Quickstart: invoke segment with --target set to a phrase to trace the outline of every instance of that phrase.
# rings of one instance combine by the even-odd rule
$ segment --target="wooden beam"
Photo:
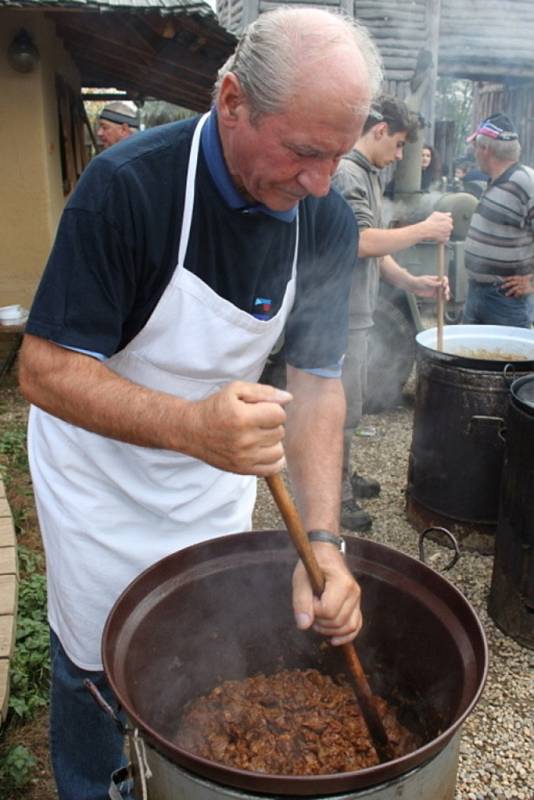
[[[147,76],[142,80],[138,79],[128,71],[123,74],[116,74],[115,80],[117,87],[129,92],[135,92],[140,93],[146,97],[150,97],[183,106],[194,111],[204,111],[209,109],[211,102],[211,89],[201,89],[196,83],[172,82],[164,78],[158,80],[155,75],[151,77]],[[97,88],[105,84],[109,78],[109,74],[102,74],[97,71],[95,66],[92,81],[84,83],[89,88],[93,86]]]
[[[455,60],[450,62],[445,59],[440,59],[440,65],[439,74],[457,78],[478,81],[485,81],[490,80],[498,82],[502,82],[505,74],[507,79],[513,78],[528,81],[533,81],[533,69],[531,65],[527,67],[507,64],[486,64],[460,63]]]
[[[78,20],[74,17],[76,24],[70,24],[70,17],[68,23],[61,21],[56,24],[57,35],[63,40],[65,46],[72,54],[75,61],[76,49],[80,46],[87,47],[97,43],[102,51],[111,53],[117,52],[126,57],[130,54],[130,58],[145,59],[149,60],[157,50],[138,36],[135,42],[126,37],[124,28],[119,35],[112,30],[107,31],[103,26],[96,30],[92,28],[85,29],[77,24]]]
[[[150,51],[146,49],[142,51],[138,49],[130,47],[127,40],[117,39],[111,44],[106,38],[96,37],[92,38],[78,31],[73,30],[64,39],[66,48],[70,52],[75,63],[80,59],[97,60],[106,65],[126,65],[134,70],[154,68],[155,62],[173,69],[181,69],[195,76],[200,76],[214,80],[218,68],[224,61],[214,62],[203,58],[183,47],[177,42],[164,42],[162,47]]]
[[[79,53],[78,62],[83,78],[86,74],[94,83],[97,75],[103,77],[107,76],[106,83],[100,85],[110,86],[109,79],[115,81],[120,78],[128,79],[130,85],[135,82],[145,83],[148,81],[165,82],[176,88],[182,85],[190,85],[195,86],[202,90],[211,91],[215,78],[215,74],[205,75],[199,74],[185,68],[180,64],[161,63],[158,59],[147,65],[137,65],[114,58],[100,59],[96,58],[92,50]],[[114,88],[120,88],[114,82]],[[88,85],[84,79],[84,85]]]

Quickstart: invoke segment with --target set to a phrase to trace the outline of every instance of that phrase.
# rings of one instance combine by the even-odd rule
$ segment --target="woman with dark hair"
[[[421,191],[430,191],[440,188],[441,174],[441,161],[437,152],[428,144],[424,144],[422,151],[422,160]]]

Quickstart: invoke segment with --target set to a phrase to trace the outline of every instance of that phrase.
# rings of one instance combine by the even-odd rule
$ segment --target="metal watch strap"
[[[330,543],[336,546],[340,552],[344,555],[346,550],[345,541],[342,537],[325,530],[314,529],[309,531],[308,532],[308,537],[310,542],[323,542]]]

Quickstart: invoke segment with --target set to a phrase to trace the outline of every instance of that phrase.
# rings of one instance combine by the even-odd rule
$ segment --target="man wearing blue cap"
[[[465,264],[470,279],[463,317],[464,324],[489,324],[531,328],[529,295],[534,292],[534,170],[520,163],[520,143],[512,122],[505,114],[497,113],[482,121],[467,141],[473,143],[478,165],[490,178],[472,218],[465,245]]]

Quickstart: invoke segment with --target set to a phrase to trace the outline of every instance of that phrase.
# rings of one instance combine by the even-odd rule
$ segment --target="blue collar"
[[[212,108],[210,115],[201,132],[201,147],[211,176],[224,200],[230,208],[249,214],[263,213],[283,222],[290,223],[296,220],[298,204],[287,211],[274,211],[262,204],[252,204],[247,201],[236,188],[225,163],[217,123],[216,109]]]

